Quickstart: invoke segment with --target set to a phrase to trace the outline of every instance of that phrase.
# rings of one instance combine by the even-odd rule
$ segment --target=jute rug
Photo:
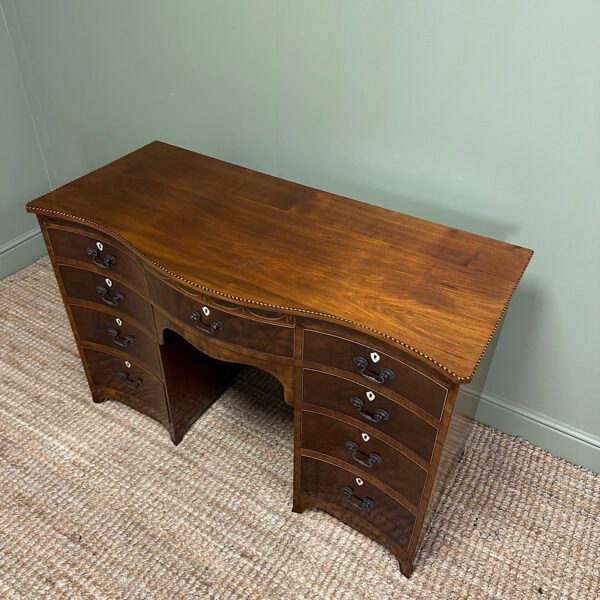
[[[305,599],[561,598],[600,599],[600,477],[556,458],[530,444],[480,425],[474,430],[465,455],[427,535],[421,557],[410,581],[401,576],[394,558],[383,548],[319,511],[292,514],[292,416],[275,381],[256,370],[245,370],[176,448],[159,424],[117,403],[93,405],[47,258],[0,283],[0,598],[210,598]]]

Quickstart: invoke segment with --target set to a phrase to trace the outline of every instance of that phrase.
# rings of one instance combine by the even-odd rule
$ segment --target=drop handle
[[[113,342],[117,345],[124,348],[128,347],[132,343],[133,343],[135,338],[129,335],[122,337],[117,329],[113,328],[108,328],[107,331],[108,335],[111,337]]]
[[[212,321],[209,325],[203,324],[202,317],[198,311],[195,310],[190,313],[190,319],[193,323],[194,328],[198,330],[203,334],[212,336],[223,329],[223,324],[221,321],[217,320]]]
[[[346,441],[346,447],[350,452],[353,460],[365,468],[372,469],[377,465],[382,463],[382,459],[379,454],[372,452],[368,454],[361,451],[359,446],[356,442],[350,441]]]
[[[104,269],[108,269],[115,265],[117,261],[116,257],[114,255],[108,254],[104,257],[100,256],[99,251],[94,248],[86,248],[86,254],[90,257],[93,264],[100,268]]]
[[[96,291],[104,303],[110,306],[115,307],[126,298],[124,296],[122,293],[118,293],[111,295],[109,291],[106,287],[102,286],[97,286]]]
[[[360,510],[370,510],[375,506],[375,502],[369,497],[360,498],[354,495],[354,490],[349,486],[344,486],[340,489],[345,498],[354,506]]]
[[[349,400],[352,405],[359,413],[364,419],[372,423],[378,424],[384,421],[389,421],[390,417],[389,413],[383,409],[379,408],[372,413],[364,410],[364,401],[357,397],[353,397]]]
[[[118,373],[119,381],[128,387],[132,389],[137,389],[141,387],[143,383],[142,379],[138,377],[130,378],[126,372],[122,371]]]
[[[388,380],[393,380],[396,376],[393,370],[386,367],[381,368],[378,372],[368,368],[369,362],[365,357],[359,356],[355,356],[353,359],[354,364],[358,367],[359,374],[369,381],[380,384],[384,384]]]

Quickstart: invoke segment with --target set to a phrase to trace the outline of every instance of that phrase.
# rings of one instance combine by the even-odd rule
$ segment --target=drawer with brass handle
[[[161,422],[170,430],[170,423],[163,383],[154,375],[137,363],[103,351],[83,347],[83,353],[91,379],[93,396],[96,401],[110,399],[122,402],[141,412],[150,416]]]
[[[115,311],[108,312],[71,304],[69,306],[80,341],[84,344],[89,343],[99,344],[111,349],[127,353],[132,359],[140,362],[155,374],[160,374],[160,362],[157,343],[150,334],[137,325],[125,314]]]
[[[294,350],[294,327],[276,322],[269,322],[262,311],[260,318],[250,318],[222,310],[213,303],[208,304],[198,300],[182,291],[171,286],[148,272],[147,277],[149,293],[154,303],[172,318],[197,333],[229,343],[271,354],[292,357]],[[241,311],[247,312],[246,307],[236,307]]]
[[[431,461],[437,437],[437,429],[432,425],[399,403],[384,394],[345,378],[311,369],[303,369],[303,403],[325,407],[369,425],[393,438],[427,462]]]
[[[67,297],[69,301],[82,300],[96,303],[100,305],[115,309],[139,322],[142,326],[151,331],[153,327],[153,322],[151,308],[149,302],[140,294],[127,285],[117,280],[107,276],[103,276],[93,271],[72,266],[60,264],[59,269],[60,275]]]
[[[393,447],[375,436],[342,420],[307,410],[302,410],[301,447],[310,450],[342,460],[352,467],[358,467],[394,489],[405,498],[417,509],[427,477],[427,471]]]
[[[67,229],[61,229],[54,227],[48,227],[47,231],[54,254],[58,258],[66,258],[82,262],[89,268],[104,276],[109,276],[113,274],[125,280],[135,287],[142,289],[144,284],[141,266],[132,253],[116,242],[107,240],[104,236],[96,237]]]
[[[410,542],[415,522],[416,516],[391,496],[350,469],[342,468],[323,460],[302,456],[301,460],[300,489],[303,497],[310,497],[325,501],[338,507],[355,518],[363,520],[386,536],[401,548],[406,549]]]
[[[441,419],[449,390],[439,381],[395,357],[373,349],[350,339],[309,329],[304,332],[303,360],[342,369],[361,377],[367,385],[383,386],[401,395],[430,414],[437,419]]]

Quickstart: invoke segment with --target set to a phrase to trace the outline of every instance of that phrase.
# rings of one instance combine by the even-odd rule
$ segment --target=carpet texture
[[[47,258],[0,283],[0,598],[138,598],[377,599],[502,598],[600,599],[600,476],[552,456],[533,445],[483,426],[475,427],[463,459],[427,535],[419,561],[410,581],[401,576],[396,562],[387,550],[319,511],[291,514],[293,425],[291,410],[284,404],[278,383],[260,371],[244,370],[224,394],[193,427],[179,447],[174,447],[162,426],[118,403],[93,404]]]

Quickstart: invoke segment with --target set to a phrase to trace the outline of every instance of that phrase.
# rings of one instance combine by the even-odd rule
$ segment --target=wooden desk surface
[[[29,203],[28,211],[96,225],[122,239],[142,256],[181,279],[210,293],[248,304],[257,304],[335,321],[382,336],[413,351],[461,382],[470,380],[531,257],[531,250],[447,227],[266,175],[160,142],[154,142],[114,162]]]

